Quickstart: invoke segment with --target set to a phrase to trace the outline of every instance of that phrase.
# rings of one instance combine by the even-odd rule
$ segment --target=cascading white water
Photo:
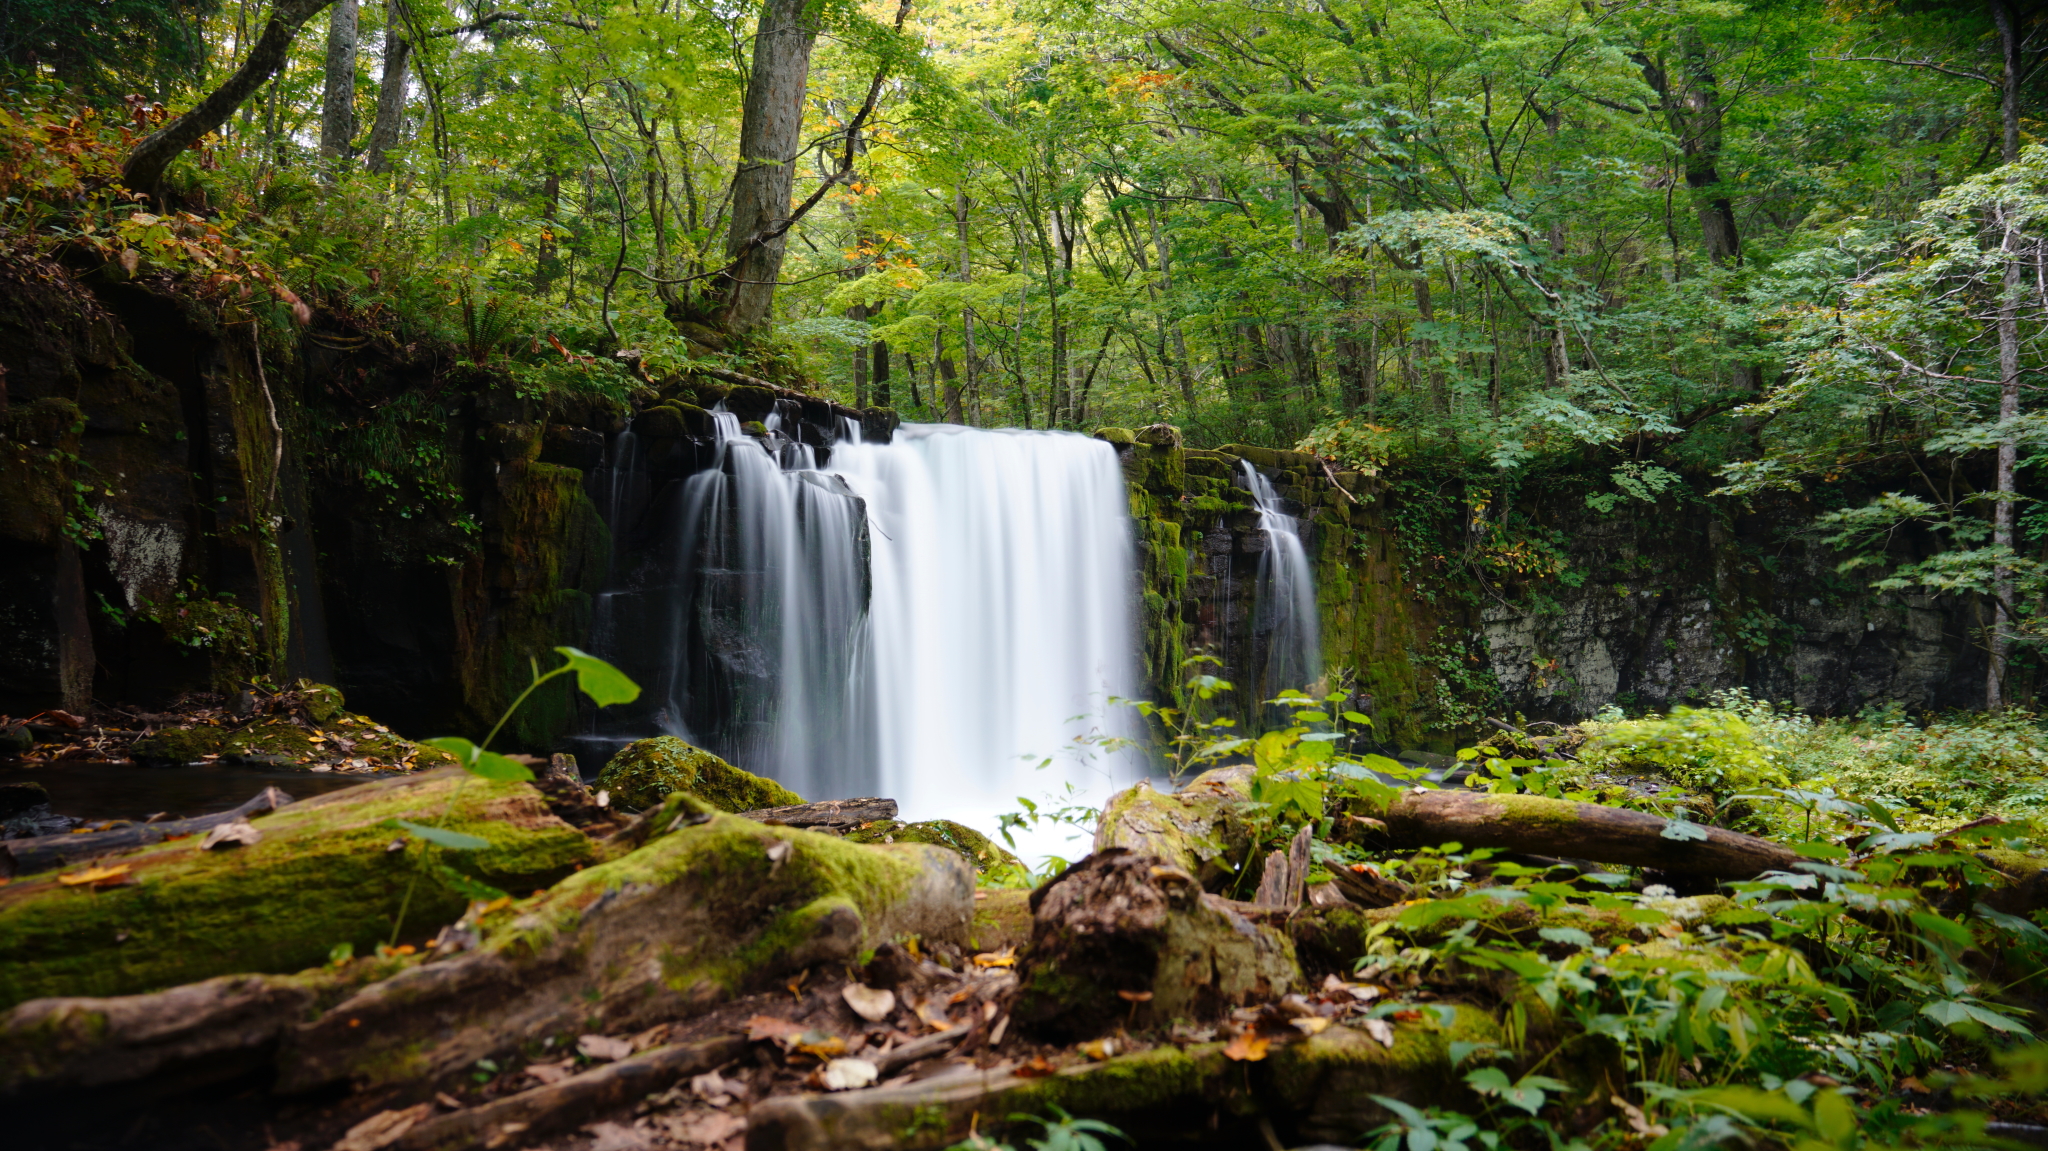
[[[664,721],[671,733],[692,738],[682,716],[720,710],[728,754],[748,769],[775,778],[805,796],[861,795],[875,783],[867,649],[867,569],[862,552],[866,532],[860,502],[839,479],[816,471],[813,449],[788,440],[771,449],[743,434],[735,415],[712,411],[719,453],[714,466],[689,478],[683,490],[682,556],[692,569],[671,645],[677,664]],[[719,675],[691,674],[691,663],[716,662]],[[692,699],[691,693],[728,696],[723,699]]]
[[[1247,486],[1255,501],[1266,546],[1260,552],[1253,610],[1254,651],[1262,654],[1256,669],[1259,700],[1274,698],[1281,690],[1308,690],[1321,675],[1320,628],[1311,570],[1301,538],[1298,519],[1284,511],[1280,497],[1269,480],[1248,461],[1241,462]]]
[[[911,425],[885,445],[841,441],[829,465],[866,503],[872,550],[871,658],[876,746],[884,793],[898,798],[908,819],[948,817],[992,833],[997,812],[1017,810],[1019,795],[1040,801],[1070,785],[1096,803],[1143,772],[1137,755],[1103,751],[1089,737],[1124,733],[1127,709],[1109,701],[1130,695],[1136,685],[1135,560],[1123,475],[1110,445],[1080,435]],[[1077,854],[1063,834],[1034,839],[1031,853]]]

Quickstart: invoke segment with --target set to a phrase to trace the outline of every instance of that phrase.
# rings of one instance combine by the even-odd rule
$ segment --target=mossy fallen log
[[[600,858],[597,844],[551,814],[540,793],[528,784],[475,780],[449,769],[362,785],[291,804],[251,820],[263,835],[255,845],[201,851],[197,835],[97,859],[91,873],[49,873],[0,886],[0,1009],[37,997],[126,995],[236,973],[292,972],[319,965],[342,943],[366,954],[391,937],[405,905],[401,936],[420,939],[461,915],[467,900],[427,872],[421,843],[386,824],[394,818],[433,823],[489,841],[488,849],[437,853],[435,859],[493,887],[530,893]]]
[[[1456,841],[1468,849],[1484,847],[1534,853],[1561,853],[1586,860],[1726,879],[1749,879],[1770,870],[1785,870],[1802,858],[1785,846],[1726,829],[1681,823],[1644,812],[1530,795],[1484,793],[1463,789],[1409,789],[1389,804],[1384,816],[1390,838],[1399,847],[1421,847]]]
[[[956,852],[919,844],[861,846],[834,836],[714,814],[690,797],[676,794],[655,814],[647,844],[620,858],[579,872],[547,891],[482,918],[473,950],[406,970],[356,993],[286,1037],[279,1088],[292,1093],[347,1080],[359,1088],[395,1087],[417,1094],[468,1070],[476,1061],[550,1038],[569,1038],[591,1029],[626,1032],[699,1012],[736,994],[774,986],[788,973],[819,962],[852,962],[861,951],[905,936],[964,943],[973,907],[973,871]]]
[[[589,1031],[631,1031],[693,1015],[734,995],[774,986],[791,972],[816,963],[852,963],[863,950],[912,935],[931,943],[964,943],[973,909],[973,871],[955,851],[917,844],[867,846],[826,835],[711,814],[690,797],[675,796],[656,814],[663,817],[638,850],[575,873],[545,892],[494,911],[475,907],[443,940],[467,940],[467,950],[406,958],[362,959],[288,975],[243,975],[154,993],[110,998],[33,1000],[0,1017],[0,1095],[115,1083],[151,1076],[194,1077],[274,1065],[277,1089],[290,1094],[344,1081],[385,1098],[427,1098],[486,1056],[501,1058],[546,1039],[570,1041]]]
[[[1472,1007],[1457,1006],[1447,1027],[1431,1012],[1421,1020],[1393,1024],[1391,1045],[1339,1024],[1311,1038],[1277,1047],[1260,1062],[1236,1062],[1225,1054],[1226,1043],[1160,1047],[1032,1077],[967,1067],[917,1083],[838,1093],[778,1096],[759,1103],[748,1113],[748,1151],[919,1151],[950,1146],[978,1128],[981,1134],[1000,1136],[1017,1124],[1009,1116],[1052,1114],[1052,1108],[1115,1122],[1128,1131],[1165,1141],[1178,1136],[1219,1140],[1219,1128],[1243,1126],[1247,1145],[1257,1145],[1259,1119],[1303,1142],[1327,1140],[1349,1143],[1390,1116],[1370,1098],[1376,1094],[1421,1106],[1472,1107],[1471,1096],[1453,1070],[1451,1042],[1500,1042],[1504,1033],[1490,1014]]]

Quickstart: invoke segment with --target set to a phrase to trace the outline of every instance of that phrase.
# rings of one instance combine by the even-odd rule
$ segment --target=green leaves
[[[530,769],[506,756],[486,751],[466,739],[459,737],[443,737],[423,742],[427,746],[431,746],[455,756],[465,771],[480,778],[498,781],[530,781],[535,778]]]
[[[1539,1075],[1529,1075],[1511,1083],[1505,1073],[1496,1067],[1486,1067],[1469,1072],[1465,1077],[1466,1084],[1479,1094],[1494,1097],[1531,1115],[1537,1114],[1546,1101],[1546,1092],[1560,1092],[1566,1090],[1568,1085],[1556,1079]]]
[[[565,668],[573,671],[577,679],[579,689],[599,707],[631,702],[640,695],[640,687],[616,667],[574,647],[560,646],[553,649],[567,660]]]
[[[384,826],[405,831],[424,841],[452,850],[480,850],[492,846],[489,840],[476,836],[435,827],[403,819],[394,818],[386,821]]]

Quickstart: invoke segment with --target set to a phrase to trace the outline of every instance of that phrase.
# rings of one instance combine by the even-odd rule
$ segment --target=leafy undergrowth
[[[1893,713],[1847,722],[1814,719],[1731,695],[1714,707],[1634,720],[1606,716],[1558,739],[1521,737],[1463,751],[1452,775],[1346,750],[1369,719],[1327,700],[1289,692],[1274,703],[1294,708],[1295,726],[1249,739],[1214,721],[1140,704],[1175,733],[1183,772],[1225,763],[1237,797],[1211,831],[1189,837],[1211,892],[1251,900],[1267,854],[1311,829],[1310,903],[1293,922],[1308,975],[1374,989],[1382,1017],[1463,1001],[1499,1012],[1506,1042],[1452,1044],[1453,1063],[1476,1105],[1456,1112],[1380,1100],[1394,1120],[1368,1137],[1375,1151],[1622,1148],[1676,1151],[1715,1145],[1829,1148],[2038,1145],[2048,1134],[2048,1046],[2035,1037],[2048,989],[2048,874],[2043,872],[2040,757],[2048,736],[2024,713],[1916,725]],[[1672,877],[1451,844],[1393,851],[1377,817],[1406,789],[1439,786],[1607,803],[1666,815],[1665,838],[1696,838],[1701,823],[1743,828],[1792,847],[1798,861],[1750,880],[1717,884]],[[1197,699],[1230,686],[1199,675],[1189,686]]]

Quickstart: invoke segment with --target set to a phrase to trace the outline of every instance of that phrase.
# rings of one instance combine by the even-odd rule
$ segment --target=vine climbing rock
[[[1212,1019],[1239,1005],[1273,1000],[1293,990],[1302,980],[1292,941],[1276,921],[1285,915],[1205,894],[1188,872],[1159,857],[1112,848],[1096,852],[1032,894],[1032,938],[1020,965],[1020,991],[1015,1013],[1018,1022],[1046,1035],[1065,1039],[1090,1037],[1127,1023]]]
[[[734,767],[719,757],[677,737],[665,736],[636,741],[623,747],[602,769],[594,786],[610,793],[613,802],[635,809],[654,808],[675,792],[688,792],[719,810],[734,813],[804,804],[804,799],[779,784]]]

